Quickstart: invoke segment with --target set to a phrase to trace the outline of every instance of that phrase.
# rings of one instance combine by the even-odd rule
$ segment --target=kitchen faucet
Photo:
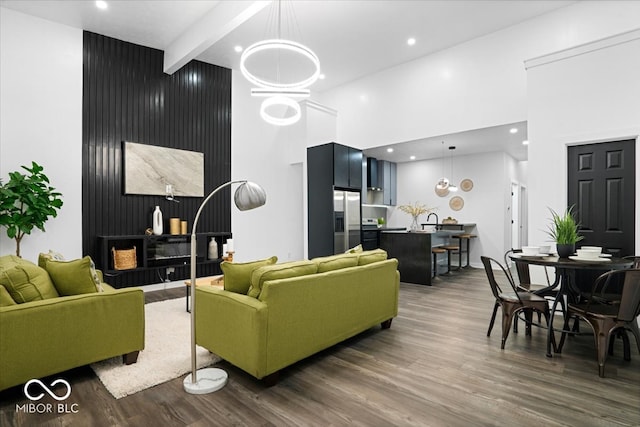
[[[438,216],[437,214],[432,212],[433,213],[429,213],[426,220],[428,224],[429,220],[429,218],[433,215],[435,216],[436,220],[435,224],[438,225],[439,219],[438,220]]]

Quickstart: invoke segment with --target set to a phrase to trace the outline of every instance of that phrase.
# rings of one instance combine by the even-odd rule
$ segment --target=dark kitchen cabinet
[[[378,180],[378,188],[380,188],[382,192],[382,204],[390,206],[395,206],[397,203],[397,199],[396,195],[397,191],[397,167],[396,163],[383,160],[378,160],[377,168]]]
[[[362,151],[354,148],[334,143],[330,143],[333,147],[333,160],[334,182],[334,186],[347,189],[355,189],[360,190],[362,187]]]
[[[345,242],[345,236],[348,236],[348,244],[350,248],[361,242],[361,198],[363,166],[362,151],[336,143],[329,143],[307,149],[308,221],[308,258],[331,255],[339,252],[338,247]],[[351,209],[343,210],[340,206],[340,201],[335,198],[340,195],[345,196],[343,200],[350,200]]]

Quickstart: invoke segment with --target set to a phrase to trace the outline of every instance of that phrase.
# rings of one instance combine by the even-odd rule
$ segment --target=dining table
[[[612,257],[604,254],[597,258],[590,259],[573,256],[566,258],[561,258],[554,254],[524,255],[521,253],[514,253],[508,256],[515,262],[521,262],[531,265],[535,265],[555,268],[557,276],[560,278],[559,283],[560,288],[553,301],[548,324],[547,345],[547,357],[552,357],[551,347],[553,342],[552,338],[555,330],[553,326],[553,321],[555,312],[560,299],[566,297],[568,301],[577,302],[580,296],[580,292],[575,279],[577,271],[584,270],[599,270],[603,272],[614,270],[626,269],[632,267],[633,263],[633,259]],[[590,282],[589,288],[593,285]],[[557,352],[556,347],[553,351]]]

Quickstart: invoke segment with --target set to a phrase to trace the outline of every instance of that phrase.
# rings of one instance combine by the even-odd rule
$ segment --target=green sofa
[[[271,383],[275,382],[281,369],[366,330],[379,323],[385,328],[389,327],[398,310],[399,275],[397,259],[386,259],[386,252],[380,250],[361,254],[350,254],[260,267],[252,272],[250,288],[247,295],[213,287],[198,287],[196,291],[195,314],[197,343],[255,377]],[[349,258],[345,265],[343,258]],[[225,271],[225,288],[227,276]]]
[[[98,292],[95,286],[90,290],[77,290],[80,294],[68,295],[73,289],[68,285],[78,279],[79,273],[59,284],[67,276],[52,268],[51,278],[46,270],[28,261],[11,255],[0,257],[0,391],[32,380],[109,358],[122,355],[124,363],[135,363],[139,351],[144,348],[144,297],[142,289],[132,288],[116,290],[104,283],[99,283],[104,291]],[[54,275],[58,281],[52,289]],[[67,265],[61,265],[61,269],[67,269]]]

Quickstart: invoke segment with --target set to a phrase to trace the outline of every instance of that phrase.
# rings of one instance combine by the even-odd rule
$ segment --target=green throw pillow
[[[329,271],[336,270],[349,267],[353,267],[358,265],[358,257],[356,254],[346,253],[347,254],[342,254],[324,257],[313,258],[315,259],[311,260],[316,263],[318,267],[318,273],[321,273]]]
[[[44,253],[40,253],[38,259],[38,266],[39,266],[46,269],[45,265],[47,261],[51,260],[58,261],[65,261],[65,259],[63,255],[58,252],[53,251],[49,249],[49,252],[45,254]]]
[[[47,271],[28,261],[13,255],[0,257],[0,285],[4,286],[16,303],[22,303],[59,297],[59,296]]]
[[[251,276],[251,285],[248,291],[247,295],[255,298],[259,298],[263,284],[267,281],[314,274],[317,272],[317,266],[315,262],[306,260],[304,261],[297,261],[261,267],[255,270]]]
[[[352,254],[358,253],[362,253],[363,251],[363,249],[362,244],[359,244],[354,247],[347,250],[345,253]]]
[[[374,249],[376,250],[364,251],[358,255],[358,265],[365,265],[380,261],[386,260],[388,256],[386,251],[382,249]]]
[[[51,278],[59,294],[65,296],[92,293],[101,291],[101,286],[90,256],[86,256],[83,258],[70,261],[62,261],[46,260],[45,267]]]
[[[7,290],[4,286],[0,285],[0,307],[10,306],[12,305],[16,305],[16,303],[11,296]]]
[[[273,256],[267,259],[250,262],[242,263],[227,262],[225,261],[221,263],[221,268],[224,274],[224,289],[233,292],[246,295],[250,287],[251,275],[254,270],[260,267],[275,264],[277,261],[277,256]]]

